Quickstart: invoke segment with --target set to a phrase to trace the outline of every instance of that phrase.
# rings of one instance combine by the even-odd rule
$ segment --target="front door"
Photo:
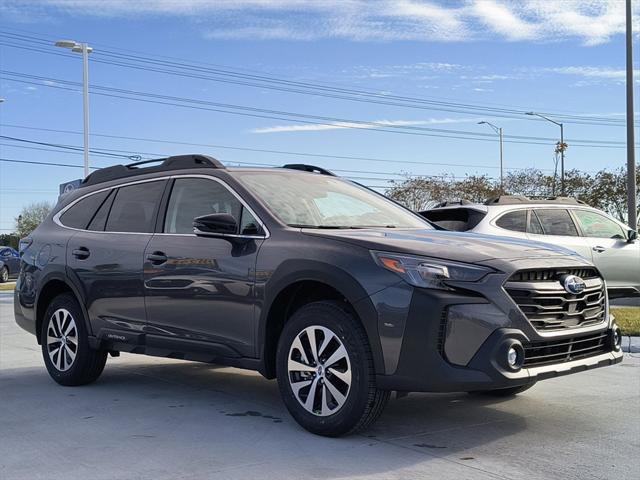
[[[223,355],[253,356],[254,349],[255,268],[257,253],[263,241],[263,233],[252,214],[224,184],[211,178],[184,177],[175,179],[166,209],[162,232],[155,234],[145,250],[144,279],[148,324],[147,333],[162,338],[156,339],[158,345],[166,346],[168,341],[187,349],[216,351]],[[197,236],[193,233],[193,219],[211,213],[226,213],[232,215],[238,223],[237,234],[213,238]]]
[[[627,241],[627,233],[620,225],[603,215],[589,210],[575,209],[573,212],[579,224],[592,253],[593,262],[603,275],[609,289],[617,289],[627,287],[640,288],[640,243]]]

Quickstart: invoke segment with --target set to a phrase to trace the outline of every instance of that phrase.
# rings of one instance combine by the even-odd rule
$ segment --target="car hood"
[[[406,253],[469,263],[485,263],[499,268],[504,263],[519,263],[526,260],[538,261],[540,267],[557,265],[590,264],[572,250],[544,243],[512,238],[462,232],[452,232],[435,230],[397,229],[351,229],[329,230],[303,229],[303,234],[325,237],[356,245],[373,250],[379,250]]]

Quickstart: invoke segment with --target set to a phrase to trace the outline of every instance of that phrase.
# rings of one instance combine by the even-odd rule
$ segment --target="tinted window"
[[[95,231],[102,231],[104,230],[108,214],[110,210],[115,194],[115,190],[110,190],[109,195],[102,204],[87,227],[88,230]]]
[[[262,233],[258,223],[255,218],[247,209],[243,207],[242,210],[240,228],[240,233],[244,235],[256,235]]]
[[[529,211],[529,216],[527,230],[528,233],[537,234],[544,234],[542,227],[538,218],[533,211]]]
[[[568,211],[564,209],[536,209],[535,212],[539,220],[545,235],[577,236],[578,234],[574,223]]]
[[[142,183],[119,188],[117,192],[110,211],[106,225],[106,230],[116,232],[152,232],[154,228],[155,212],[165,185],[164,181]]]
[[[1,250],[0,251],[0,256],[5,257],[11,256],[12,252],[8,249],[3,249]]]
[[[221,184],[215,181],[197,178],[184,178],[175,180],[170,197],[164,224],[164,232],[181,234],[188,233],[193,233],[193,222],[194,218],[208,214],[225,213],[232,215],[238,222],[241,217],[241,204],[233,194]]]
[[[85,229],[98,209],[102,204],[109,192],[107,191],[103,191],[89,196],[77,202],[64,213],[60,218],[60,222],[64,225],[68,227],[80,229]]]
[[[583,210],[573,210],[579,222],[584,235],[588,237],[607,238],[626,238],[623,229],[616,223],[602,215],[594,212]]]
[[[507,213],[502,216],[496,221],[496,225],[502,228],[513,231],[522,232],[526,232],[527,216],[526,210],[518,210],[511,212]]]
[[[452,231],[466,231],[473,228],[483,219],[486,214],[477,210],[464,208],[451,208],[453,209],[431,210],[421,212],[421,215],[444,229]]]

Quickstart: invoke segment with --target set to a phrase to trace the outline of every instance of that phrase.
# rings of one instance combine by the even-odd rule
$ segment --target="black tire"
[[[42,354],[47,369],[50,375],[57,383],[67,386],[78,386],[88,384],[96,380],[104,370],[108,352],[90,349],[88,335],[84,316],[80,307],[74,296],[70,294],[61,294],[53,299],[48,306],[42,323],[41,334]],[[49,332],[53,338],[64,335],[65,348],[62,341],[48,343]],[[63,323],[62,329],[58,327],[57,318],[61,318]],[[55,352],[57,347],[59,347],[57,355],[49,352]],[[75,348],[75,357],[71,356]],[[75,324],[71,330],[71,322]],[[72,339],[76,340],[75,346]],[[68,333],[59,333],[68,331]]]
[[[0,283],[4,283],[8,281],[9,279],[9,271],[7,267],[5,266],[3,266],[1,270],[0,268]]]
[[[333,437],[354,433],[368,427],[380,416],[389,398],[390,392],[376,388],[375,375],[372,354],[365,330],[352,312],[341,302],[321,301],[308,304],[296,311],[286,324],[279,339],[276,361],[278,383],[282,398],[289,412],[302,427],[315,434]],[[309,327],[321,327],[329,330],[334,336],[330,343],[326,345],[325,352],[341,342],[349,356],[344,362],[349,361],[350,383],[342,404],[338,406],[337,397],[325,392],[330,391],[324,382],[330,383],[332,387],[348,385],[332,374],[339,368],[332,368],[320,354],[320,365],[325,365],[326,371],[315,374],[307,372],[303,374],[321,377],[318,396],[313,397],[323,403],[325,393],[336,410],[321,417],[319,409],[310,408],[317,413],[307,410],[293,391],[290,379],[299,373],[290,373],[288,367],[290,350],[299,335],[307,335],[302,332]],[[326,336],[321,334],[321,339],[315,338],[319,351]],[[303,387],[298,395],[305,395]],[[306,393],[308,400],[311,385]]]
[[[497,397],[507,397],[514,396],[523,392],[529,389],[534,386],[536,382],[520,386],[500,389],[482,391],[478,392],[473,392],[482,395]]]

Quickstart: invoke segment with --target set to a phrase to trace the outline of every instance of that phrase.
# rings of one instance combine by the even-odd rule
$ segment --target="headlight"
[[[447,285],[446,281],[467,282],[476,282],[492,271],[488,268],[443,260],[424,257],[376,251],[371,251],[373,257],[378,265],[397,274],[407,282],[415,287],[451,290],[452,288]]]

